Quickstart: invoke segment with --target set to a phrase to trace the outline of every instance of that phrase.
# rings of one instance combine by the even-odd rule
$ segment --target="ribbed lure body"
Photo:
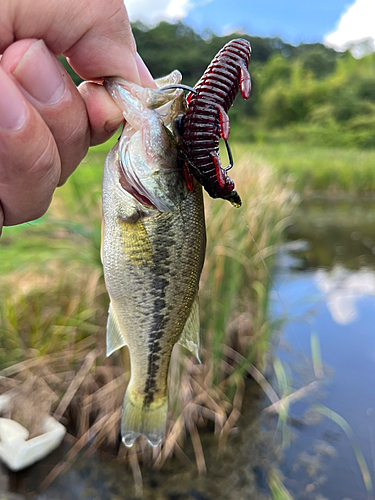
[[[188,108],[184,123],[183,143],[185,154],[188,160],[185,168],[193,174],[213,198],[221,197],[230,201],[238,207],[241,203],[240,199],[234,188],[234,184],[221,164],[219,154],[219,141],[220,137],[227,141],[229,134],[229,120],[227,114],[239,90],[244,100],[250,96],[251,84],[248,68],[251,52],[250,43],[243,39],[235,39],[227,43],[216,55],[195,87],[195,93],[188,96]]]

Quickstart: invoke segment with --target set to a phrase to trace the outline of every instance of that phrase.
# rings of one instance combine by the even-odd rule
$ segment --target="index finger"
[[[76,72],[84,79],[95,79],[107,76],[120,76],[135,83],[141,83],[136,61],[136,46],[126,10],[122,0],[63,0],[35,0],[31,2],[27,0],[3,0],[1,5],[0,30],[0,54],[16,39],[34,38],[43,39],[50,50],[56,55],[64,54]],[[154,86],[151,76],[149,85]]]

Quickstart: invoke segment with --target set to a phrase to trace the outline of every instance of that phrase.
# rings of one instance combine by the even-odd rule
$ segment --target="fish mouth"
[[[132,185],[127,180],[122,167],[120,163],[119,168],[119,181],[122,188],[132,196],[140,203],[147,208],[157,209],[150,199],[146,195],[142,194]]]

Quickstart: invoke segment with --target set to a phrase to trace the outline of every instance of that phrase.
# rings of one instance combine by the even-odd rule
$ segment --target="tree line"
[[[252,92],[249,100],[245,102],[239,97],[231,111],[231,122],[234,127],[237,122],[248,126],[242,127],[244,139],[255,140],[251,131],[254,126],[269,130],[286,129],[295,129],[318,142],[359,147],[375,147],[375,53],[356,60],[349,52],[339,53],[319,43],[291,45],[278,38],[264,38],[235,33],[225,36],[218,36],[209,31],[199,34],[190,27],[180,22],[173,24],[163,22],[151,29],[139,23],[132,25],[139,52],[155,78],[161,77],[175,69],[179,69],[183,75],[183,83],[194,86],[216,53],[231,39],[241,37],[251,41],[252,55],[249,69],[252,79]],[[68,66],[66,61],[62,61],[77,84],[80,80]]]

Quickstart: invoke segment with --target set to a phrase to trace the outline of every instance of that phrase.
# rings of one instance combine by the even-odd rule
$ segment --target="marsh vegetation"
[[[304,395],[296,392],[287,377],[282,363],[274,363],[272,356],[273,342],[279,331],[280,322],[270,315],[271,276],[275,254],[301,197],[324,192],[330,196],[345,193],[356,196],[364,192],[371,196],[375,188],[374,111],[375,60],[373,54],[357,62],[349,53],[338,54],[319,45],[292,47],[277,39],[251,39],[254,55],[250,67],[254,85],[254,94],[247,103],[236,102],[231,119],[231,144],[235,159],[233,177],[243,200],[243,207],[237,211],[226,202],[205,197],[208,246],[200,289],[202,350],[202,366],[180,347],[175,349],[170,371],[170,412],[166,437],[162,447],[152,453],[141,439],[131,451],[119,446],[118,435],[122,401],[130,370],[128,356],[119,352],[105,359],[105,328],[108,306],[100,259],[101,177],[105,156],[116,139],[91,150],[77,171],[55,195],[51,208],[42,219],[19,227],[5,228],[0,241],[0,393],[29,394],[21,420],[30,419],[30,408],[41,408],[67,425],[70,450],[43,480],[38,489],[45,488],[83,453],[88,458],[99,451],[103,458],[128,463],[137,487],[141,488],[141,462],[157,468],[166,467],[172,455],[183,464],[193,461],[201,474],[206,472],[205,448],[201,441],[205,431],[214,434],[218,449],[223,450],[236,431],[249,385],[256,384],[278,415],[281,428],[287,428],[289,402]],[[183,25],[163,25],[148,32],[141,25],[134,28],[140,51],[156,77],[178,67],[186,73],[186,83],[194,84],[213,55],[230,38],[210,36],[210,44]],[[291,499],[276,468],[270,467],[266,472],[266,481],[273,498]],[[171,49],[170,36],[177,40]],[[170,48],[169,54],[164,48],[167,42]],[[182,50],[189,44],[191,51]]]
[[[74,446],[66,458],[66,462],[51,473],[45,484],[68,465],[90,441],[89,453],[98,447],[114,456],[118,456],[118,432],[122,401],[129,374],[128,356],[117,353],[105,359],[105,327],[108,304],[99,256],[101,211],[100,206],[101,167],[109,144],[92,150],[76,173],[57,193],[48,214],[40,221],[13,228],[6,228],[3,235],[1,293],[1,392],[13,391],[26,382],[31,392],[42,384],[48,388],[43,397],[49,401],[48,411],[67,425]],[[273,331],[267,315],[268,296],[270,283],[268,272],[278,243],[295,200],[290,188],[275,180],[271,169],[265,164],[250,165],[246,158],[240,158],[236,167],[236,175],[246,201],[241,210],[234,210],[224,201],[205,199],[208,243],[206,260],[201,282],[202,366],[180,349],[176,349],[171,368],[170,387],[171,411],[165,444],[151,460],[160,467],[171,454],[183,455],[184,443],[190,434],[199,471],[205,471],[204,455],[197,430],[209,425],[218,436],[218,446],[223,446],[240,415],[245,386],[243,377],[252,372],[261,377]],[[137,446],[140,461],[147,446],[141,440]],[[120,456],[127,455],[135,468],[134,458],[121,446]]]

